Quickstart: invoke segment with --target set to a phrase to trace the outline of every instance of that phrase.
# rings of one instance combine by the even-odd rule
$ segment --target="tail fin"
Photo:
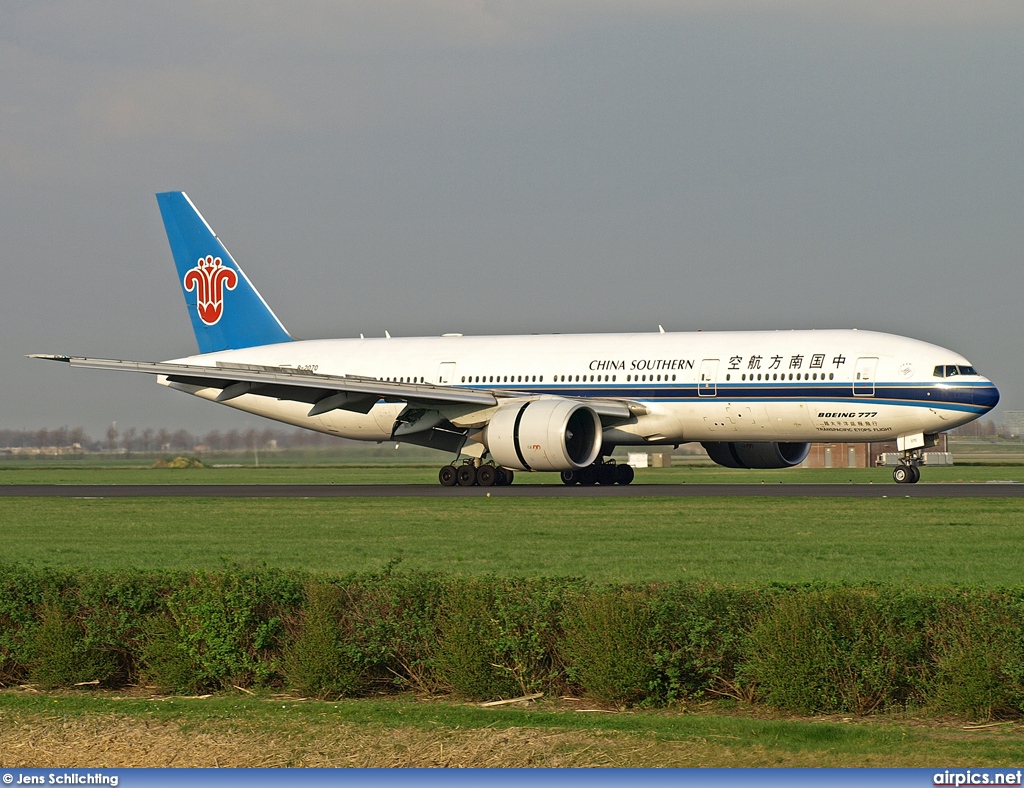
[[[201,353],[285,342],[292,338],[184,192],[157,193],[157,199],[198,345]]]

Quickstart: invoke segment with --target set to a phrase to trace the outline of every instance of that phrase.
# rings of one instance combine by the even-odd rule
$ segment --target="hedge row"
[[[0,683],[61,687],[96,681],[107,688],[137,684],[177,693],[198,693],[231,688],[285,688],[310,696],[333,698],[402,691],[450,692],[469,699],[492,699],[536,692],[581,693],[623,704],[663,704],[679,700],[731,697],[804,713],[865,713],[911,707],[981,717],[1024,714],[1024,588],[1004,590],[918,588],[889,586],[724,586],[687,583],[601,586],[578,580],[472,578],[430,573],[391,573],[329,577],[259,568],[190,573],[166,571],[78,572],[0,564]]]

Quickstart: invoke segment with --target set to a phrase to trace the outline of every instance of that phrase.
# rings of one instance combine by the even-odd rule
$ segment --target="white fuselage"
[[[974,373],[967,359],[942,347],[899,336],[856,330],[615,334],[345,339],[299,341],[192,356],[180,362],[213,366],[216,361],[310,370],[328,375],[355,375],[384,380],[521,392],[527,397],[615,398],[642,404],[635,418],[604,430],[605,445],[677,444],[692,441],[885,441],[916,433],[940,433],[970,421],[992,409],[999,394],[988,380]],[[308,404],[246,394],[223,404],[293,425],[353,439],[378,441],[390,439],[404,403],[380,401],[366,414],[341,409],[310,417]],[[441,415],[457,426],[483,425],[494,410],[461,404],[439,408]],[[160,382],[213,401],[221,390],[169,382],[163,377]],[[954,370],[949,376],[935,374],[937,368]]]

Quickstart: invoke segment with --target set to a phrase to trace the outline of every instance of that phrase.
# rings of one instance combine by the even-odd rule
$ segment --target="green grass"
[[[131,717],[140,723],[171,722],[192,735],[225,729],[242,734],[257,732],[286,740],[296,752],[313,747],[319,737],[343,727],[432,730],[452,735],[486,728],[504,730],[527,728],[539,734],[556,731],[606,734],[605,747],[617,742],[636,753],[635,759],[618,765],[776,765],[811,764],[820,759],[819,765],[923,765],[940,761],[947,765],[985,763],[991,767],[1016,765],[1023,745],[1016,725],[966,733],[955,722],[924,727],[900,719],[850,723],[838,720],[805,720],[761,719],[717,713],[642,712],[610,715],[577,713],[570,709],[543,703],[529,708],[480,708],[474,705],[420,702],[410,699],[321,702],[299,702],[283,698],[216,697],[212,698],[134,699],[84,694],[34,695],[1,693],[0,715],[8,720],[89,718],[101,732],[104,718]],[[694,762],[694,750],[680,752],[678,745],[698,745],[696,752],[705,762]],[[686,761],[673,763],[682,754]]]
[[[1024,499],[761,499],[757,498],[519,499],[482,497],[470,499],[422,498],[400,499],[90,499],[0,498],[1,561],[60,566],[167,568],[218,568],[236,562],[337,573],[374,570],[399,557],[403,569],[441,570],[469,575],[488,573],[509,576],[578,576],[609,582],[683,579],[726,583],[830,581],[1019,586],[1024,555]]]
[[[361,466],[341,465],[217,467],[193,469],[157,469],[141,466],[74,466],[0,465],[0,484],[346,484],[437,484],[437,472],[444,460],[440,458],[435,465],[391,465]],[[700,466],[683,466],[664,469],[639,469],[635,484],[758,483],[773,484],[831,483],[892,484],[892,468],[847,469],[843,468],[819,469],[742,470]],[[981,482],[1000,480],[1024,481],[1024,466],[955,466],[951,467],[922,467],[922,480],[927,483]],[[517,473],[515,484],[560,484],[558,473]]]

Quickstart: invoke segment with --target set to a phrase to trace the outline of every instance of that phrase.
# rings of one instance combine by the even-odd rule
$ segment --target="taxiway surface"
[[[544,498],[711,497],[833,497],[864,498],[900,497],[919,498],[1024,498],[1024,483],[988,483],[926,484],[913,485],[879,484],[658,484],[619,486],[571,487],[559,484],[523,484],[504,487],[442,487],[438,485],[251,484],[119,485],[46,484],[34,485],[0,485],[0,497],[127,498],[134,497],[322,498],[363,497],[443,497]]]

